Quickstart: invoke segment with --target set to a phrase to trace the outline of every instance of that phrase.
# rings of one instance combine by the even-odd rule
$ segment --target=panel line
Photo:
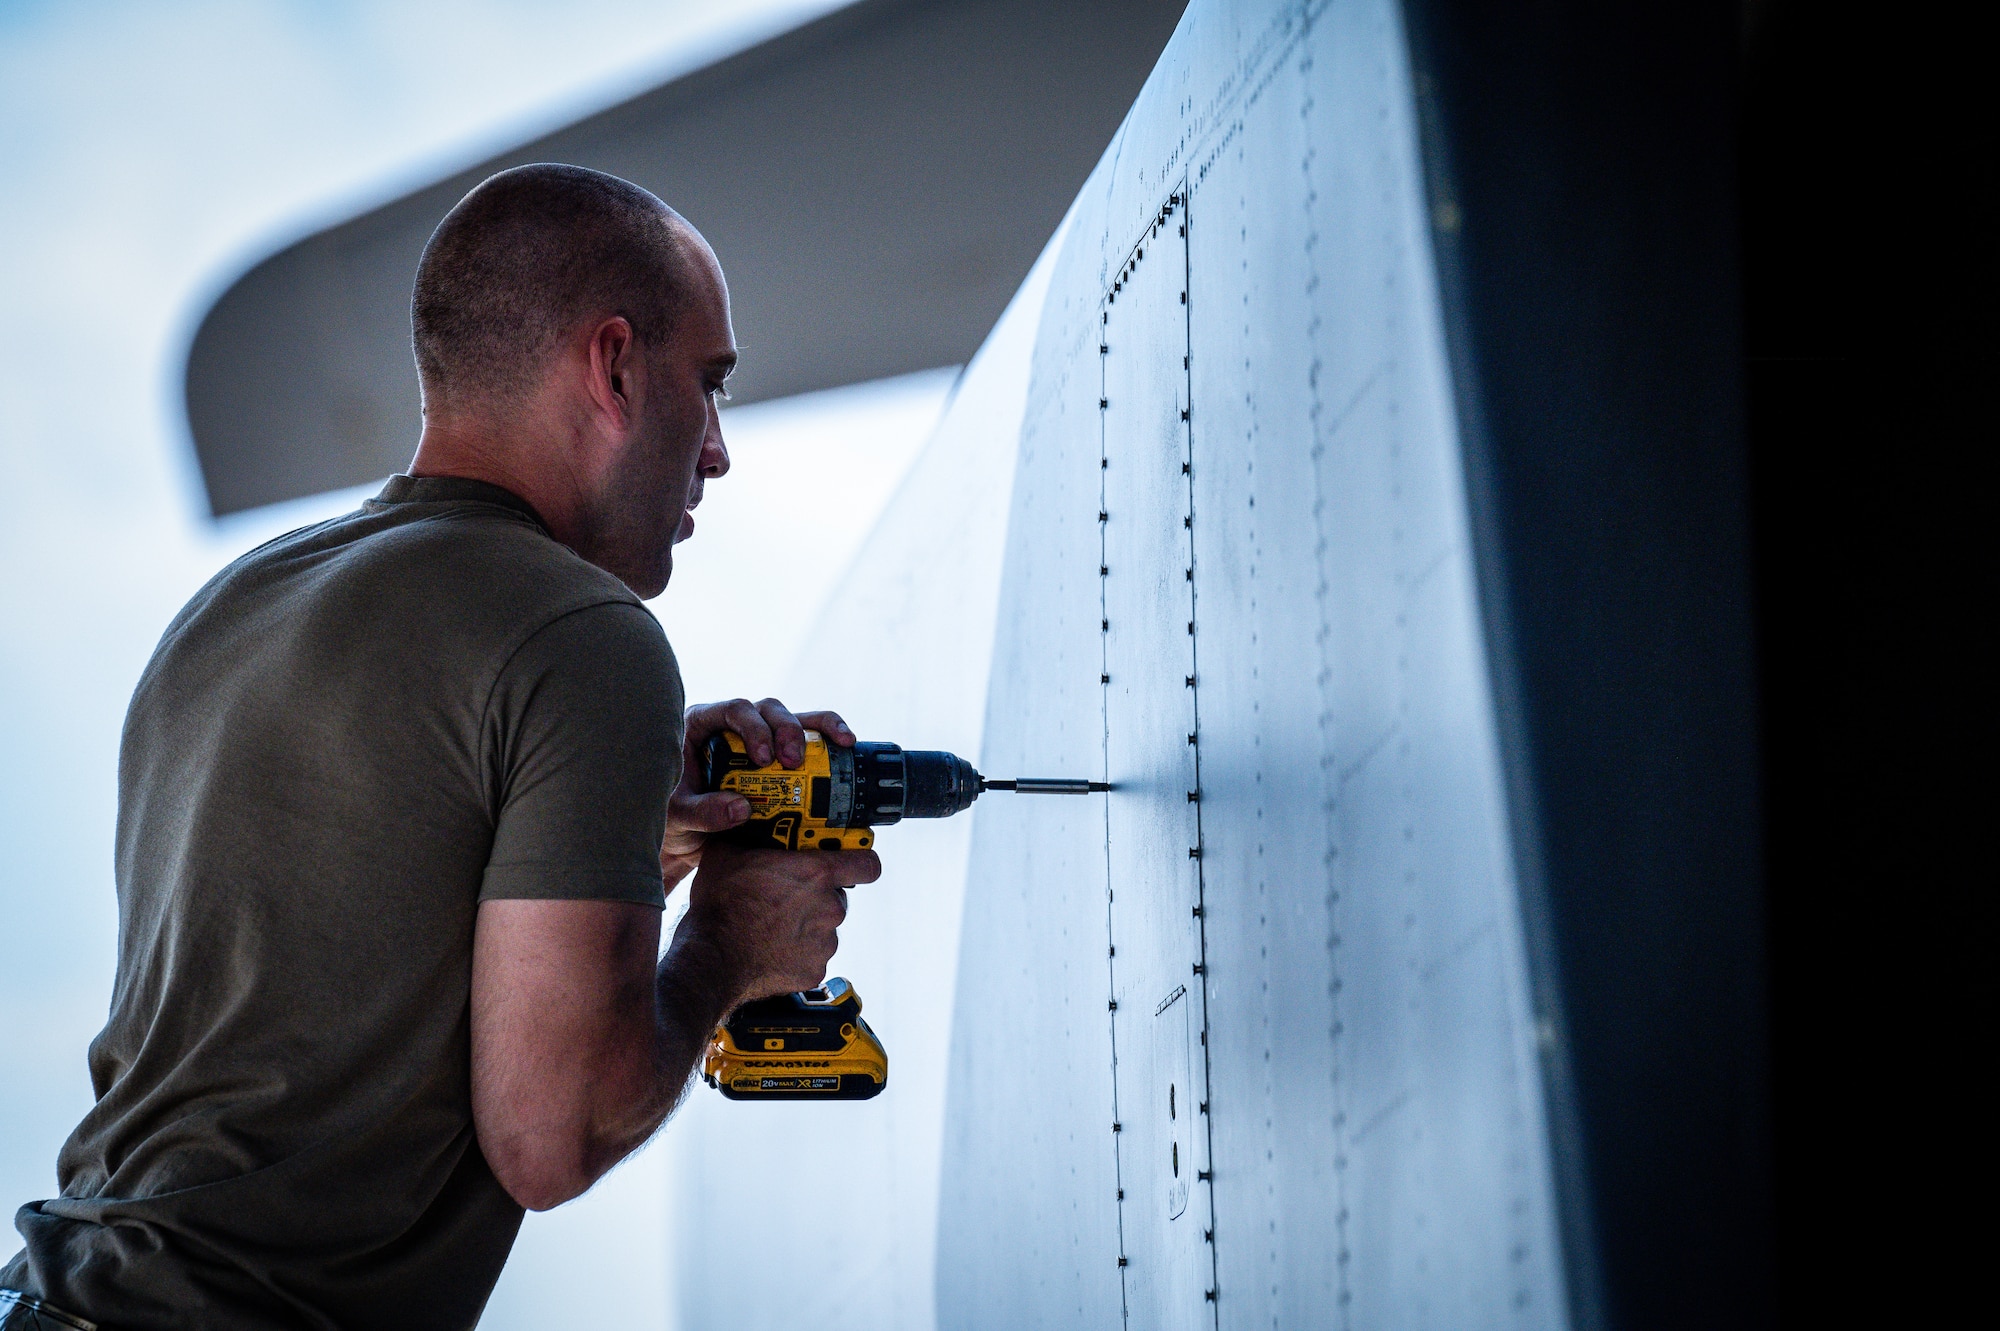
[[[1193,717],[1196,851],[1204,851],[1201,748],[1198,587],[1199,568],[1196,558],[1193,459],[1192,331],[1193,295],[1191,256],[1191,186],[1184,176],[1176,193],[1181,206],[1183,339],[1183,399],[1189,404],[1183,420],[1184,466],[1187,482],[1187,528],[1191,701]],[[1206,857],[1196,854],[1198,975],[1202,1006],[1201,1045],[1203,1076],[1201,1111],[1203,1126],[1208,1205],[1207,1233],[1210,1268],[1208,1295],[1212,1325],[1219,1327],[1221,1293],[1216,1248],[1215,1166],[1208,987]]]

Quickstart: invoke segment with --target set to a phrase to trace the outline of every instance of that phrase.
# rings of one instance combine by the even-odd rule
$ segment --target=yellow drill
[[[988,780],[963,759],[947,752],[906,750],[891,742],[858,742],[849,749],[827,743],[817,732],[807,731],[805,759],[797,769],[753,765],[743,739],[727,731],[711,739],[701,754],[706,789],[739,793],[751,803],[750,819],[724,836],[739,845],[800,851],[866,849],[874,845],[874,828],[913,818],[943,818],[967,809],[984,791],[1080,795],[1110,790],[1105,782],[1059,779]],[[882,1044],[861,1016],[860,998],[846,979],[832,978],[819,989],[753,1001],[738,1008],[713,1035],[704,1063],[704,1078],[731,1099],[869,1099],[886,1085],[887,1059]]]

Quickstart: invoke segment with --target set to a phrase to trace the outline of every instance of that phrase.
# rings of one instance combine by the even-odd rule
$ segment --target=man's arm
[[[472,1108],[482,1150],[503,1187],[528,1209],[547,1209],[575,1197],[655,1132],[679,1100],[714,1026],[742,1001],[815,986],[823,980],[846,908],[844,889],[880,876],[873,852],[811,853],[753,850],[703,843],[698,833],[743,821],[724,798],[702,793],[690,761],[675,799],[663,859],[670,885],[698,862],[689,906],[664,957],[658,951],[661,911],[648,906],[609,901],[502,899],[481,903],[475,935],[472,995]],[[803,727],[782,705],[766,700],[745,717],[746,702],[693,709],[688,718],[689,750],[721,728],[733,729],[792,767],[803,759]],[[804,719],[838,742],[854,742],[838,717],[819,712]]]

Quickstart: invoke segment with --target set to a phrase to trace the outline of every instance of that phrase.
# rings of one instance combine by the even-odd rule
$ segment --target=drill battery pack
[[[704,1060],[704,1079],[728,1098],[740,1100],[857,1100],[873,1098],[886,1086],[887,1062],[884,1048],[861,1016],[860,998],[844,978],[831,978],[819,989],[771,997],[742,1004],[713,1035]]]

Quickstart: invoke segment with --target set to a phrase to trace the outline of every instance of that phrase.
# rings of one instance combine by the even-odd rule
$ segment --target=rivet
[[[1100,679],[1101,684],[1109,685],[1110,677],[1108,674],[1101,674]]]

